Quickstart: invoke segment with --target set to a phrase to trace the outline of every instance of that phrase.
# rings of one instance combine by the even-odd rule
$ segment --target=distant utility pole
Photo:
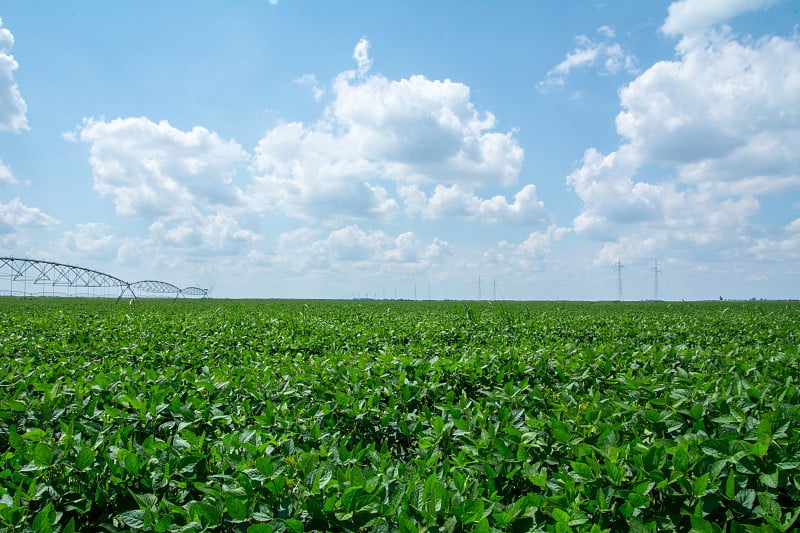
[[[493,278],[492,285],[492,300],[495,301],[496,299],[496,278]]]
[[[654,260],[654,265],[653,269],[654,273],[654,300],[659,300],[659,290],[658,279],[659,275],[662,271],[661,270],[657,259]]]
[[[480,300],[482,299],[481,288],[481,279],[479,275],[478,280],[478,300]]]
[[[621,263],[621,259],[618,258],[618,262],[615,265],[615,270],[618,274],[618,300],[623,302],[623,292],[622,275],[622,271],[625,267]]]

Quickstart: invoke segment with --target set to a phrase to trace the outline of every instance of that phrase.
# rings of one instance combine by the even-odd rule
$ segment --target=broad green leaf
[[[84,471],[88,469],[93,465],[95,457],[95,452],[91,448],[87,447],[82,447],[78,453],[76,457],[76,468],[80,471]]]
[[[691,515],[690,520],[692,527],[692,532],[703,533],[714,533],[714,529],[711,523],[705,519],[701,516],[695,515]]]
[[[21,436],[17,432],[15,426],[11,426],[8,433],[9,443],[13,448],[19,452],[24,452],[26,446],[25,442]]]
[[[154,494],[150,493],[146,494],[140,494],[132,493],[132,495],[142,510],[143,509],[155,509],[158,504],[158,497]]]
[[[242,521],[248,519],[250,515],[248,506],[246,501],[233,497],[226,497],[226,509],[234,521]]]
[[[62,533],[74,533],[76,532],[75,517],[71,518],[62,531]]]
[[[189,512],[191,517],[205,526],[215,526],[219,524],[221,520],[219,512],[216,508],[204,502],[194,502],[189,505]]]
[[[752,444],[749,451],[750,455],[757,457],[762,457],[768,452],[769,448],[769,442],[763,442],[759,441]]]
[[[304,527],[303,523],[299,520],[295,519],[285,519],[283,522],[287,532],[292,533],[304,533]]]
[[[710,474],[706,473],[700,476],[699,476],[693,480],[692,488],[692,492],[695,497],[699,497],[703,495],[707,489],[708,483],[709,475]]]
[[[585,480],[590,481],[595,477],[591,467],[584,463],[577,461],[569,463],[576,474]]]
[[[736,475],[734,471],[729,472],[726,480],[725,491],[725,496],[729,499],[734,499],[736,492]]]
[[[563,444],[568,444],[570,441],[570,437],[571,431],[569,426],[563,422],[555,418],[551,418],[550,423],[552,434],[555,440]]]
[[[453,424],[458,430],[468,432],[471,428],[469,422],[465,420],[458,418],[453,420]]]
[[[554,508],[551,512],[552,517],[558,522],[561,522],[567,524],[570,522],[571,518],[570,514],[563,510],[559,508]]]
[[[352,512],[356,511],[357,499],[358,495],[363,491],[362,487],[350,487],[342,494],[341,498],[341,502],[342,508],[348,511]]]
[[[53,527],[56,522],[56,512],[53,503],[48,503],[45,507],[38,512],[35,517],[32,524],[32,528],[34,532],[49,533],[53,531]]]
[[[27,412],[28,408],[25,402],[19,400],[11,399],[4,399],[0,405],[0,410],[4,411],[19,412]]]
[[[143,529],[145,526],[145,511],[141,509],[124,512],[118,515],[118,519],[127,526],[133,529]]]
[[[688,452],[682,447],[680,447],[675,450],[672,463],[674,469],[681,473],[685,473],[688,472],[690,465],[690,460]]]
[[[779,472],[777,469],[772,472],[761,472],[759,475],[759,480],[766,486],[772,488],[778,488],[779,484]]]
[[[41,466],[48,466],[52,463],[53,457],[53,450],[47,445],[40,442],[36,444],[34,450],[33,461],[36,465]]]
[[[621,467],[613,463],[607,462],[606,465],[606,472],[608,476],[614,484],[618,484],[622,481],[624,474],[624,469]]]
[[[730,441],[719,439],[707,439],[700,446],[703,452],[716,458],[727,459],[730,455]]]
[[[469,524],[482,520],[485,508],[483,500],[467,500],[464,504],[464,513],[462,520],[465,524]]]
[[[482,518],[476,525],[473,531],[476,533],[490,533],[491,529],[487,518]]]
[[[270,478],[261,471],[261,470],[253,468],[249,468],[244,470],[243,472],[247,477],[253,481],[259,482],[263,482],[268,480]]]
[[[631,517],[628,522],[629,528],[629,533],[651,533],[656,531],[654,523],[652,527],[648,527],[640,518],[636,517]],[[599,525],[598,530],[599,532]]]
[[[46,438],[47,434],[44,430],[38,428],[32,429],[23,434],[22,437],[23,439],[35,442],[39,442]]]
[[[663,447],[655,445],[651,445],[645,453],[643,457],[643,465],[646,471],[651,472],[658,470],[663,465],[666,452]]]
[[[736,494],[735,501],[742,506],[747,509],[752,509],[755,502],[756,496],[756,492],[751,489],[739,489]]]
[[[126,454],[124,464],[125,464],[125,468],[131,475],[138,476],[140,468],[140,463],[138,455],[134,452]]]
[[[757,496],[759,507],[758,511],[762,516],[770,518],[776,521],[780,521],[782,512],[781,506],[775,500],[774,496],[768,493],[759,492]]]

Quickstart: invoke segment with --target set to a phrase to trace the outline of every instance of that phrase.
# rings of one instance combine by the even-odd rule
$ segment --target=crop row
[[[0,300],[0,524],[9,530],[58,531],[341,531],[357,530],[398,531],[785,531],[795,527],[800,510],[800,307],[795,304],[579,304],[352,302],[140,302],[132,306],[77,300]]]

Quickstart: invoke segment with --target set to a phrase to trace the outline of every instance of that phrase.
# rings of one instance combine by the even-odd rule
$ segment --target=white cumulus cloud
[[[515,194],[514,201],[510,203],[503,195],[496,195],[488,199],[482,199],[473,192],[457,184],[447,186],[439,184],[429,197],[414,184],[400,188],[399,192],[406,205],[406,212],[412,215],[420,215],[426,219],[464,218],[491,224],[536,224],[548,222],[551,218],[549,211],[545,208],[543,202],[537,198],[535,185],[531,184],[525,186]]]
[[[372,67],[372,61],[369,56],[369,50],[370,42],[365,38],[361,38],[354,48],[353,57],[357,64],[358,70],[358,74],[362,76],[366,75]]]
[[[368,54],[369,42],[364,38],[355,46],[354,55],[359,71],[346,71],[338,75],[332,86],[333,101],[324,111],[322,119],[312,125],[295,122],[280,124],[267,132],[255,149],[253,164],[254,180],[249,195],[262,205],[271,206],[297,218],[332,221],[356,218],[392,218],[399,210],[391,189],[409,184],[460,184],[471,188],[514,184],[517,179],[525,154],[511,132],[495,132],[496,120],[492,113],[480,113],[471,101],[469,86],[448,80],[432,80],[420,75],[394,80],[370,72],[372,63]]]
[[[0,158],[0,184],[11,185],[17,183],[16,179],[14,178],[13,174],[9,168],[4,164]]]
[[[18,197],[11,200],[7,203],[0,202],[0,232],[5,225],[6,233],[12,231],[30,227],[49,228],[54,226],[60,222],[53,217],[45,213],[39,208],[27,206]]]
[[[79,140],[90,145],[90,164],[92,168],[95,190],[102,196],[112,196],[118,214],[129,216],[143,216],[164,215],[197,203],[210,206],[239,204],[239,190],[232,182],[237,166],[246,159],[246,152],[234,141],[224,141],[215,133],[198,126],[188,131],[179,130],[164,120],[155,123],[144,116],[106,120],[85,119],[77,133]]]
[[[309,87],[316,102],[321,101],[326,92],[323,86],[320,84],[315,75],[311,74],[305,74],[299,78],[295,80],[295,83]]]
[[[102,222],[90,222],[77,224],[74,229],[65,231],[54,247],[58,251],[57,256],[63,260],[74,258],[78,259],[93,258],[114,258],[120,244],[118,240],[112,233],[108,225]]]
[[[244,220],[252,221],[257,214],[252,211],[240,188],[235,182],[238,167],[244,164],[249,156],[236,142],[223,140],[214,132],[198,126],[186,131],[174,127],[165,120],[155,123],[144,116],[106,120],[85,119],[75,133],[75,139],[90,146],[90,159],[95,189],[102,197],[109,196],[113,200],[117,213],[123,216],[152,220],[143,246],[167,246],[174,250],[183,249],[185,254],[208,253],[230,253],[260,238],[255,232],[242,225]]]
[[[517,275],[523,272],[539,271],[543,269],[554,244],[568,234],[570,229],[551,225],[542,231],[533,231],[519,245],[503,240],[495,247],[484,252],[483,257],[484,262],[493,266],[494,270],[508,275],[512,274]]]
[[[758,238],[751,245],[748,251],[755,257],[762,261],[771,261],[788,259],[794,261],[800,260],[800,218],[796,218],[784,227],[778,235]]]
[[[332,220],[338,218],[390,218],[398,209],[397,204],[380,185],[371,185],[370,180],[380,180],[376,164],[358,156],[336,134],[307,127],[301,123],[294,122],[277,126],[268,132],[255,149],[255,175],[249,195],[256,209],[266,208],[281,211],[289,217],[317,220]]]
[[[254,232],[241,227],[238,221],[231,215],[219,212],[205,216],[195,209],[189,216],[171,217],[163,217],[156,220],[149,228],[151,237],[154,242],[186,249],[192,253],[208,254],[237,252],[245,245],[259,240],[260,236]]]
[[[668,8],[668,16],[661,28],[661,32],[671,36],[701,33],[715,25],[741,14],[771,6],[781,0],[680,0],[671,4]]]
[[[585,35],[579,35],[576,39],[576,46],[575,50],[567,54],[563,61],[551,69],[536,86],[542,93],[553,88],[559,88],[564,86],[567,78],[573,70],[586,67],[596,67],[602,75],[610,75],[625,71],[631,73],[636,72],[636,60],[635,56],[625,51],[619,43],[613,41],[616,35],[614,29],[608,26],[602,26],[597,29],[597,38],[591,38]]]
[[[18,64],[11,52],[14,42],[13,34],[8,29],[3,27],[3,22],[0,17],[0,130],[17,131],[28,129],[26,114],[27,107],[14,78],[14,71],[18,69]]]
[[[309,228],[302,228],[283,234],[279,237],[276,252],[272,259],[272,263],[296,271],[314,270],[355,271],[364,271],[372,274],[378,271],[391,272],[426,269],[451,253],[451,247],[446,241],[436,238],[427,244],[416,238],[412,232],[404,232],[393,236],[381,230],[362,229],[359,225],[349,225],[331,231],[326,235],[317,230]]]
[[[688,179],[734,179],[763,174],[783,174],[800,166],[800,156],[795,149],[800,129],[800,47],[797,40],[770,37],[748,44],[738,41],[731,34],[713,34],[708,40],[685,40],[678,45],[679,59],[657,63],[619,92],[623,110],[616,118],[617,129],[645,159],[681,165],[681,174]]]
[[[620,91],[621,110],[616,119],[617,130],[625,141],[616,150],[604,155],[592,147],[585,153],[582,165],[567,177],[567,182],[584,204],[573,224],[575,231],[607,241],[598,255],[600,261],[613,262],[619,257],[640,257],[667,249],[697,257],[723,257],[757,239],[752,219],[761,209],[760,195],[800,189],[800,44],[797,39],[768,36],[755,40],[738,38],[728,29],[685,38],[677,44],[675,60],[657,62]]]

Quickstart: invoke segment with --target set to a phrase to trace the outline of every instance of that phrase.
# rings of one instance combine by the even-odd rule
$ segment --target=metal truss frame
[[[128,292],[135,299],[143,295],[186,297],[207,298],[209,290],[193,286],[182,289],[171,283],[155,280],[144,280],[131,283],[109,274],[95,270],[68,264],[49,261],[23,258],[0,257],[0,279],[10,279],[12,286],[10,293],[14,296],[13,283],[22,281],[26,288],[28,283],[42,287],[51,286],[55,294],[55,287],[80,288],[103,288],[119,290],[118,301]],[[22,295],[26,294],[27,290],[23,288]]]

